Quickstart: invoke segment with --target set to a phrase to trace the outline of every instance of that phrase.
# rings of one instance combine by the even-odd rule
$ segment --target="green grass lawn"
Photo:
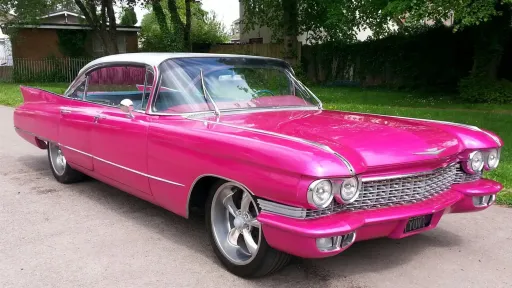
[[[402,92],[384,90],[353,88],[337,88],[311,87],[312,91],[321,99],[326,109],[331,109],[372,113],[441,120],[474,125],[495,132],[504,140],[505,146],[502,151],[501,162],[499,167],[496,171],[486,172],[486,177],[497,180],[504,184],[505,190],[498,196],[498,203],[512,206],[512,154],[507,147],[508,143],[512,143],[512,103],[503,105],[461,103],[452,95],[435,95],[422,93]],[[0,84],[0,105],[16,106],[20,104],[22,100],[19,90],[19,84]],[[68,84],[32,84],[27,86],[39,87],[57,93],[63,93]]]

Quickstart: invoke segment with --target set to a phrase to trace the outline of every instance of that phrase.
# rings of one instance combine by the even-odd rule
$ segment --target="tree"
[[[472,74],[494,79],[503,51],[504,44],[508,38],[512,15],[511,8],[512,0],[462,0],[458,1],[448,0],[431,1],[427,0],[355,0],[351,1],[341,0],[282,0],[278,1],[268,0],[240,0],[246,8],[243,17],[244,31],[252,30],[255,25],[270,27],[274,34],[275,39],[294,37],[304,32],[309,32],[309,40],[318,41],[340,41],[346,43],[355,42],[357,30],[370,29],[375,38],[384,37],[390,33],[394,33],[397,28],[399,33],[407,33],[413,27],[424,25],[426,19],[438,22],[454,17],[454,31],[469,28],[475,31],[475,45],[474,62]]]
[[[184,33],[187,25],[180,19],[186,19],[187,10],[185,1],[177,0],[175,8],[171,3],[171,8],[177,10],[171,13],[171,10],[165,1],[155,1],[151,2],[151,13],[146,14],[142,20],[141,25],[141,32],[140,36],[142,44],[142,50],[147,51],[182,51],[184,50],[191,51],[191,43],[212,43],[227,42],[229,38],[222,23],[217,18],[216,13],[208,13],[202,9],[200,3],[190,1],[190,10],[189,22],[190,29],[189,44],[184,45],[185,41],[185,37]]]
[[[132,26],[136,25],[138,21],[137,16],[135,12],[134,7],[130,7],[130,6],[122,9],[121,15],[120,18],[120,25],[131,26]]]
[[[35,23],[39,22],[40,17],[47,15],[51,12],[61,9],[65,9],[73,11],[77,10],[73,0],[0,0],[0,18],[7,19],[12,12],[15,16],[14,19],[10,19],[11,21],[19,23]]]
[[[76,4],[84,16],[89,26],[97,33],[101,40],[105,49],[106,55],[119,53],[117,42],[117,27],[113,4],[113,0],[74,0]],[[99,15],[97,9],[97,3],[100,8]]]
[[[182,19],[178,10],[177,0],[168,0],[168,7],[173,25],[176,32],[178,36],[182,36],[183,40],[183,49],[187,51],[192,51],[192,46],[190,37],[191,31],[191,3],[196,1],[190,0],[185,0],[185,23]]]

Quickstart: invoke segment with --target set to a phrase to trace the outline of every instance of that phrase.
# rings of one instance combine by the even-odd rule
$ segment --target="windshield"
[[[261,58],[225,57],[213,58],[198,57],[194,58],[182,58],[168,60],[161,65],[162,80],[153,108],[154,112],[169,113],[185,113],[211,111],[215,109],[209,98],[211,98],[220,111],[238,109],[278,108],[287,107],[311,107],[320,106],[315,96],[293,77],[285,63],[280,61]]]

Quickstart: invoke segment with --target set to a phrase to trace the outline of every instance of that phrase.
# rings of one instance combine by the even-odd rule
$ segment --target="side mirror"
[[[122,111],[128,114],[127,116],[131,118],[133,118],[133,116],[132,112],[134,109],[133,102],[129,99],[125,99],[120,102],[120,107],[121,111]]]

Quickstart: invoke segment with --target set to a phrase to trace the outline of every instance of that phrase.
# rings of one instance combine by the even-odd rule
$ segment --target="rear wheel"
[[[61,183],[67,184],[74,183],[80,181],[84,179],[85,175],[78,171],[71,168],[67,162],[65,157],[61,150],[59,145],[58,145],[49,141],[48,146],[48,158],[50,163],[50,167],[55,178]]]
[[[213,186],[206,204],[206,224],[211,244],[215,253],[225,267],[232,273],[241,277],[260,277],[278,271],[288,263],[290,258],[288,254],[275,250],[268,245],[264,237],[260,224],[256,218],[259,212],[255,201],[251,194],[239,184],[220,180]]]

